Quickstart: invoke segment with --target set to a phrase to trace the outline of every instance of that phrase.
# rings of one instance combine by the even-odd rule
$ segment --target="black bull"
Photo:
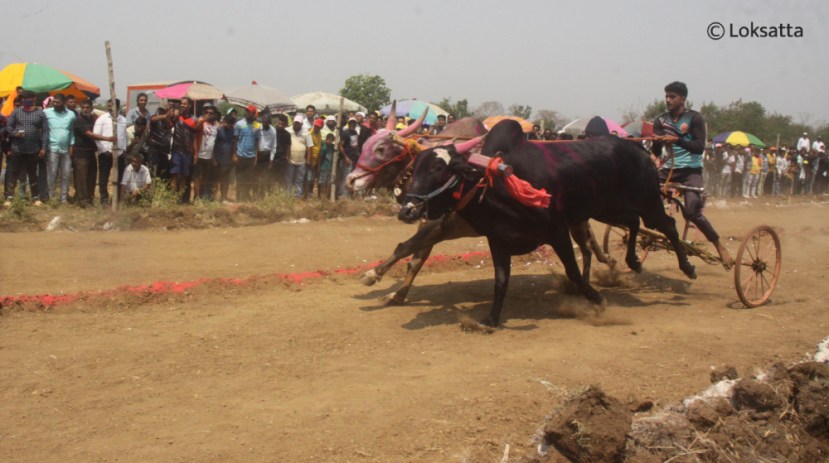
[[[641,265],[636,254],[635,245],[640,217],[647,228],[658,230],[667,236],[676,251],[680,269],[691,278],[695,278],[695,271],[679,241],[674,219],[666,214],[661,198],[657,171],[646,152],[639,144],[611,136],[585,141],[556,144],[537,144],[526,140],[518,123],[506,119],[492,128],[484,144],[482,155],[502,157],[513,169],[515,175],[537,188],[543,188],[553,196],[548,208],[524,207],[506,191],[502,180],[496,175],[493,187],[479,190],[483,197],[471,200],[456,213],[478,233],[487,237],[495,269],[495,294],[491,311],[484,323],[497,326],[509,279],[511,256],[529,253],[542,244],[550,244],[565,266],[567,276],[591,302],[602,304],[603,298],[579,272],[568,230],[571,225],[583,223],[592,218],[602,222],[628,227],[631,235],[625,261],[633,270],[640,271]],[[473,190],[483,174],[452,147],[429,149],[418,156],[410,186],[399,215],[400,219],[409,222],[419,219],[425,213],[431,220],[447,213],[459,203],[453,196],[453,187],[435,194],[455,178],[464,191]]]

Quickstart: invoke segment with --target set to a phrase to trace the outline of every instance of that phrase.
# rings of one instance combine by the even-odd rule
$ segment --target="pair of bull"
[[[539,144],[527,140],[519,124],[510,120],[501,121],[484,137],[481,155],[501,158],[513,168],[513,174],[552,195],[549,207],[525,206],[509,193],[502,177],[494,176],[488,189],[476,188],[486,172],[468,161],[468,151],[481,142],[480,138],[454,145],[433,146],[414,156],[401,156],[409,147],[399,139],[414,133],[425,115],[398,134],[390,124],[366,142],[356,169],[348,176],[347,183],[353,190],[375,187],[401,186],[408,179],[398,218],[410,223],[427,218],[413,237],[397,246],[392,256],[364,276],[363,283],[374,284],[400,259],[413,254],[402,288],[386,297],[390,303],[402,303],[416,275],[429,255],[434,244],[445,240],[473,236],[486,236],[495,268],[495,292],[491,311],[484,324],[498,326],[509,280],[511,256],[529,253],[542,244],[550,244],[563,263],[568,279],[593,303],[603,305],[603,298],[590,284],[589,219],[626,227],[630,233],[625,262],[634,271],[642,271],[635,247],[641,217],[647,228],[658,230],[666,236],[675,249],[680,269],[690,278],[696,278],[695,271],[680,243],[674,219],[666,214],[662,202],[657,171],[647,152],[637,143],[611,136],[585,141],[557,144]],[[460,138],[478,135],[485,128],[476,126],[473,120],[461,120],[457,134],[451,126],[442,133]],[[571,234],[584,254],[584,270],[580,273],[572,246]]]

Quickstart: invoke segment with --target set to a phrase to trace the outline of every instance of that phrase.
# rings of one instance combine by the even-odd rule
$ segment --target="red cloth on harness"
[[[529,182],[525,181],[510,173],[504,173],[505,185],[507,192],[515,199],[523,205],[533,207],[546,208],[550,206],[551,200],[551,195],[543,188],[539,190],[533,187]],[[492,159],[487,169],[486,175],[492,185],[492,174],[500,172],[498,166],[503,163],[502,158],[497,157]]]

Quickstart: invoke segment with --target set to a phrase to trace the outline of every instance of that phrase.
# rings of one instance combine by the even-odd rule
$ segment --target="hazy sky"
[[[724,105],[738,99],[760,101],[769,111],[791,115],[796,122],[816,123],[829,120],[829,51],[829,2],[823,1],[586,1],[440,1],[318,0],[310,2],[194,1],[101,1],[33,0],[6,5],[0,41],[0,66],[23,61],[52,65],[80,75],[108,91],[104,41],[111,41],[118,94],[123,97],[127,84],[149,81],[198,79],[227,89],[254,81],[278,88],[288,96],[318,90],[336,93],[350,75],[365,73],[383,76],[395,99],[416,98],[435,102],[443,97],[468,100],[472,109],[485,101],[530,105],[536,110],[552,109],[569,118],[598,114],[617,119],[629,109],[640,110],[656,98],[663,98],[663,85],[676,79],[687,83],[696,108],[706,101]],[[803,38],[729,38],[729,27],[751,26],[787,25],[803,28]],[[715,21],[722,23],[728,36],[716,41],[707,37],[708,25]]]

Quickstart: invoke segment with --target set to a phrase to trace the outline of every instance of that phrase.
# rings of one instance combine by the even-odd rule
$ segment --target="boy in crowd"
[[[320,149],[318,163],[319,175],[318,182],[319,188],[318,192],[321,199],[330,199],[332,179],[334,154],[337,149],[335,142],[336,136],[332,133],[327,133],[324,144]]]

